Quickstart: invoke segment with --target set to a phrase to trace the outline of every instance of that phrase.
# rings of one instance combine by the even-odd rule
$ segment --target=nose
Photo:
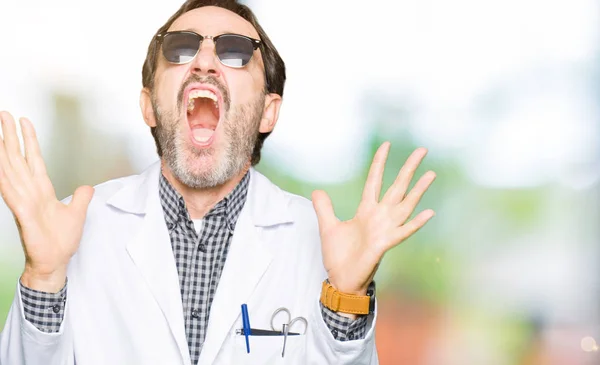
[[[218,76],[220,72],[219,69],[219,62],[216,57],[215,48],[215,44],[213,40],[209,38],[204,38],[200,44],[200,48],[196,56],[193,61],[191,66],[194,73],[202,75],[209,75]]]

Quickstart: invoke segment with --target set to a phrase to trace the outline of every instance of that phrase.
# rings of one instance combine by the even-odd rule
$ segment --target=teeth
[[[188,112],[192,112],[193,111],[195,106],[194,101],[197,98],[207,98],[213,100],[215,106],[218,110],[218,100],[216,95],[212,92],[208,90],[195,90],[191,92],[190,93],[188,99]]]
[[[208,90],[195,90],[189,93],[189,99],[193,99],[201,97],[208,98],[216,102],[217,100],[217,96],[212,92]]]

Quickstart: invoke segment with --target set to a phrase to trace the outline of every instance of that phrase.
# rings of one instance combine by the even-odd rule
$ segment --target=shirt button
[[[331,331],[334,338],[337,339],[338,337],[338,331],[335,329],[334,329]]]
[[[197,309],[193,309],[191,313],[192,317],[195,318],[199,318],[199,311]]]
[[[52,309],[55,314],[58,314],[59,313],[61,308],[59,308],[61,307],[57,304],[53,306]]]

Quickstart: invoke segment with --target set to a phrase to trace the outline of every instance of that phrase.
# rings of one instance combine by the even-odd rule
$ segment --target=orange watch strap
[[[371,306],[371,298],[369,295],[361,296],[341,293],[325,280],[322,286],[322,290],[320,300],[324,306],[336,312],[339,312],[353,314],[369,314]]]

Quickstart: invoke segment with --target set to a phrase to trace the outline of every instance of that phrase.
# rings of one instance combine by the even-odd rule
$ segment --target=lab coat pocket
[[[249,336],[250,353],[247,353],[245,336],[236,334],[234,340],[234,364],[295,364],[303,364],[306,335],[296,335],[288,336],[285,347],[285,353],[282,358],[282,354],[284,341],[284,336]]]

